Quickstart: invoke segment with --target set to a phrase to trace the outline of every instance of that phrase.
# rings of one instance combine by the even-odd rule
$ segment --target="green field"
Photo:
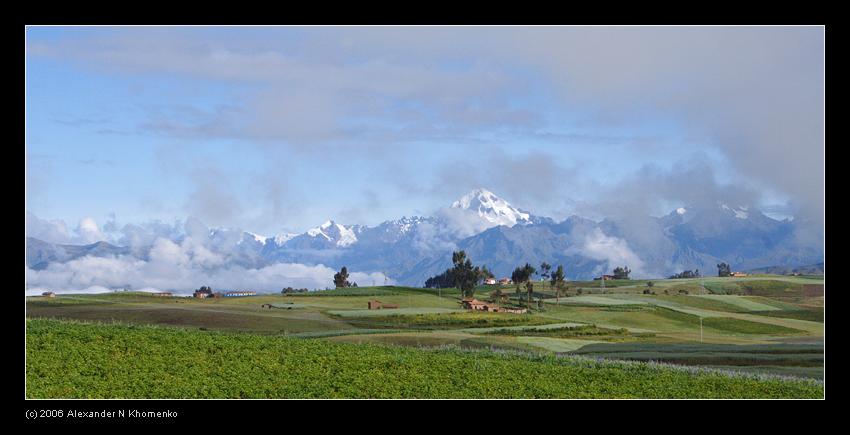
[[[819,379],[823,378],[824,295],[806,296],[802,283],[822,284],[822,280],[798,277],[758,276],[742,278],[713,278],[682,280],[655,280],[649,295],[644,281],[617,281],[615,287],[593,287],[600,282],[569,283],[572,292],[558,300],[545,283],[535,283],[535,298],[547,303],[534,304],[528,314],[470,312],[461,309],[457,289],[425,289],[406,287],[366,287],[284,295],[272,294],[223,299],[163,298],[143,293],[125,292],[91,295],[60,295],[55,298],[26,297],[26,311],[29,319],[62,319],[111,324],[154,325],[207,334],[263,336],[351,345],[372,345],[430,349],[448,346],[459,349],[522,352],[544,356],[573,353],[614,360],[661,361],[678,365]],[[396,309],[367,310],[368,301],[377,300],[400,307]],[[482,286],[476,290],[476,298],[486,299],[495,286]],[[702,351],[685,355],[677,346],[695,346]],[[523,304],[513,296],[513,287],[502,287],[512,296],[511,305]],[[813,346],[814,351],[800,352],[801,346]]]
[[[563,357],[465,351],[454,349],[428,350],[360,344],[346,344],[259,335],[206,332],[172,328],[87,324],[48,320],[28,320],[27,325],[27,398],[462,398],[823,398],[823,386],[817,382],[694,370],[636,362],[607,362]]]

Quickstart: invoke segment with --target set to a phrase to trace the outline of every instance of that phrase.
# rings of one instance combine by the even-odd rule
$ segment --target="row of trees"
[[[701,276],[699,270],[700,269],[697,269],[693,271],[689,270],[686,270],[680,273],[676,274],[670,276],[670,279],[696,278],[702,277]]]
[[[452,260],[453,266],[442,273],[429,278],[425,282],[425,288],[443,288],[454,287],[460,290],[462,297],[474,297],[474,288],[488,278],[495,278],[494,274],[485,266],[474,266],[464,250],[452,252]],[[517,294],[524,285],[528,295],[528,304],[530,307],[533,296],[534,284],[533,276],[537,275],[550,281],[558,299],[566,293],[566,284],[564,266],[559,264],[553,272],[553,266],[543,261],[539,270],[528,263],[515,269],[510,277],[517,287]],[[502,299],[507,295],[498,289],[490,295],[495,299]]]
[[[532,277],[536,274],[546,280],[550,281],[551,287],[555,290],[556,298],[559,301],[560,296],[566,292],[566,283],[563,265],[559,265],[553,273],[551,264],[544,262],[541,263],[539,272],[532,266],[528,262],[523,266],[515,268],[511,276],[512,281],[516,284],[518,294],[520,291],[520,286],[524,283],[527,293],[528,306],[530,307],[533,294],[533,282]]]
[[[475,286],[480,284],[486,279],[496,277],[486,266],[473,266],[471,259],[467,257],[464,250],[453,252],[452,259],[453,267],[445,270],[444,272],[429,278],[425,282],[425,288],[442,288],[457,287],[466,296],[472,296]]]

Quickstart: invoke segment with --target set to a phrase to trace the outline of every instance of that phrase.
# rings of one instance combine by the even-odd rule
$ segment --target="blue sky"
[[[688,203],[726,198],[823,223],[823,29],[819,27],[701,28],[346,27],[250,28],[159,27],[93,28],[29,27],[26,31],[26,94],[27,210],[42,219],[61,219],[73,228],[83,218],[93,218],[99,225],[181,220],[193,215],[210,225],[236,227],[261,233],[301,232],[330,218],[345,223],[375,224],[404,215],[429,214],[476,187],[486,187],[523,209],[561,219],[571,214],[610,215],[615,197],[620,212],[661,214]]]

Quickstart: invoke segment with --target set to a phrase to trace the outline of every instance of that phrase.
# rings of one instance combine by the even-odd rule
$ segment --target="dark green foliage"
[[[542,262],[540,266],[540,271],[539,273],[541,277],[545,279],[549,279],[551,269],[551,265],[545,262]]]
[[[428,278],[425,282],[425,288],[449,288],[455,286],[451,274],[451,269],[448,269],[442,273],[432,277]]]
[[[481,269],[473,266],[470,258],[467,257],[465,251],[461,250],[453,253],[452,257],[453,267],[450,272],[454,286],[459,289],[464,297],[472,297],[474,294],[474,288],[481,278]]]
[[[718,272],[718,276],[721,277],[727,277],[731,276],[731,266],[724,262],[719,263],[721,264],[717,264]]]
[[[623,279],[625,280],[630,279],[629,276],[631,270],[626,266],[622,267],[616,267],[613,271],[613,273],[614,279],[618,280]]]
[[[336,288],[343,288],[350,287],[351,283],[348,280],[349,275],[346,267],[344,265],[340,271],[334,275],[334,284]]]
[[[686,270],[678,274],[671,275],[669,279],[679,279],[694,278],[698,278],[701,276],[699,272],[699,269],[694,270],[696,271]]]

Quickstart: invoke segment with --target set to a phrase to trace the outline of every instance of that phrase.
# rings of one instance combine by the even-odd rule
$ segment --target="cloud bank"
[[[211,230],[197,219],[189,218],[182,224],[168,225],[156,222],[139,225],[127,224],[110,237],[118,240],[120,245],[138,249],[150,247],[144,259],[122,255],[107,257],[86,256],[63,263],[53,262],[44,270],[34,270],[26,266],[25,281],[29,293],[36,293],[41,289],[62,292],[100,292],[106,289],[124,289],[166,290],[186,293],[205,285],[223,289],[245,289],[263,292],[276,292],[285,287],[320,289],[332,286],[335,270],[322,264],[308,265],[296,263],[256,264],[244,261],[244,233],[240,230]],[[93,220],[83,220],[76,234],[67,231],[62,221],[44,221],[29,213],[27,235],[32,237],[51,236],[54,243],[94,242],[107,238]],[[366,286],[372,283],[393,284],[396,282],[379,272],[365,272],[351,271],[350,280]]]

